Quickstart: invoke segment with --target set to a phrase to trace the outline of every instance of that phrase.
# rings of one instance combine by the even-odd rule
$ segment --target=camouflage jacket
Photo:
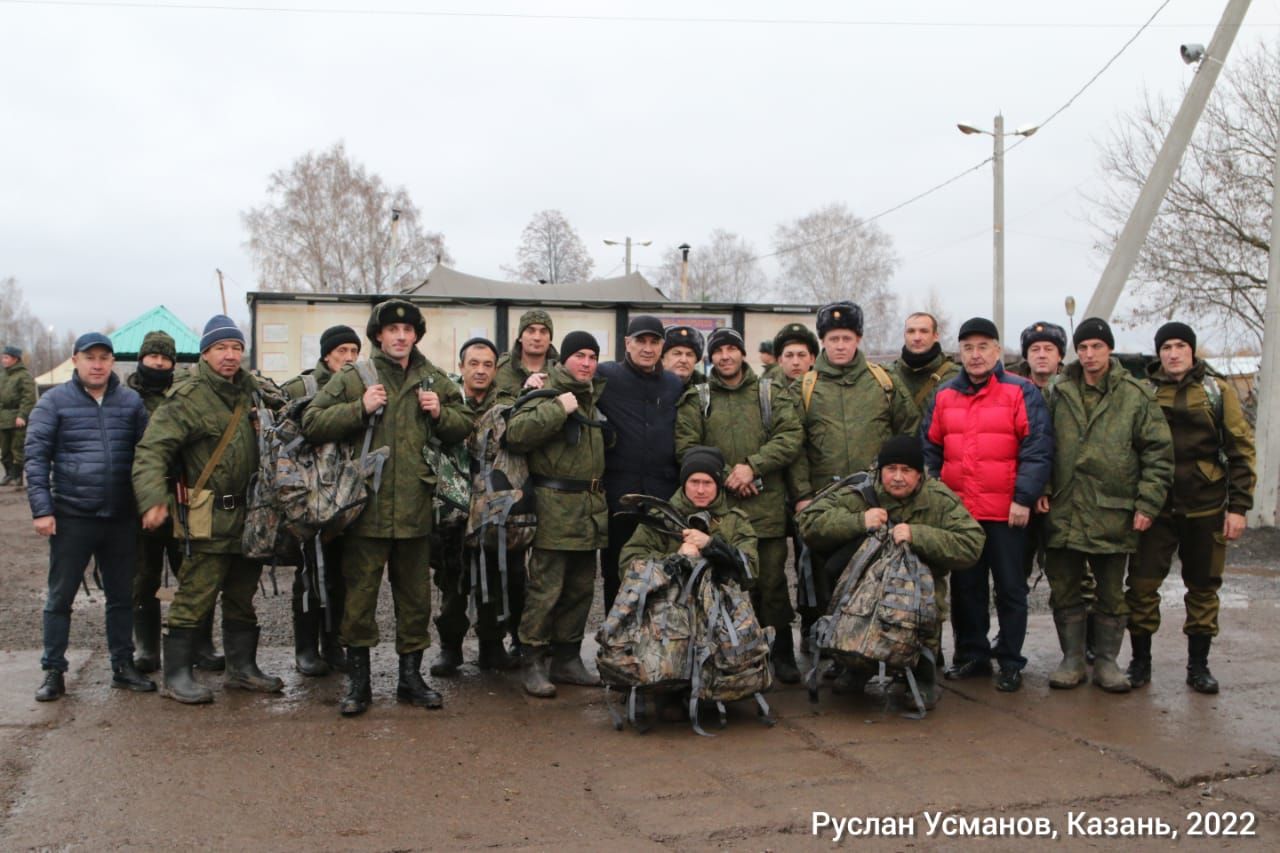
[[[535,485],[537,524],[533,547],[550,550],[581,551],[604,548],[608,543],[608,514],[605,492],[599,481],[603,476],[605,463],[605,438],[603,429],[583,422],[598,420],[596,403],[604,387],[604,380],[597,378],[591,384],[574,379],[562,365],[556,364],[550,370],[545,388],[574,394],[578,402],[577,418],[571,418],[555,397],[542,397],[520,407],[511,416],[505,433],[508,448],[514,452],[526,454],[530,473],[535,479],[541,477],[592,483],[594,487],[583,490],[564,490]]]
[[[1154,518],[1164,505],[1173,475],[1173,449],[1169,428],[1151,390],[1129,375],[1115,359],[1099,384],[1100,395],[1089,413],[1086,408],[1084,374],[1078,362],[1069,366],[1054,387],[1048,403],[1055,434],[1055,452],[1050,487],[1050,509],[1047,516],[1048,546],[1092,553],[1131,553],[1137,549],[1138,535],[1132,525],[1135,510]]]
[[[944,353],[940,353],[921,368],[912,368],[900,357],[891,364],[886,366],[896,385],[900,384],[911,398],[914,405],[919,412],[927,410],[939,386],[958,373],[961,369],[960,365]]]
[[[497,361],[494,383],[499,389],[515,397],[523,393],[525,383],[531,374],[522,364],[522,347],[518,341],[510,352],[502,355]],[[547,354],[547,358],[543,371],[549,373],[552,367],[558,363],[558,355],[554,347],[550,347]]]
[[[929,565],[935,576],[969,568],[977,562],[985,543],[985,534],[980,524],[973,518],[955,493],[939,480],[926,478],[910,497],[900,500],[889,495],[877,480],[875,487],[878,502],[888,513],[891,526],[903,522],[911,526],[911,550]],[[846,487],[831,492],[812,503],[797,516],[797,524],[806,543],[818,551],[834,552],[853,539],[867,535],[863,514],[871,507],[865,497],[854,488]]]
[[[708,379],[710,398],[709,410],[704,414],[701,394],[694,385],[687,389],[679,405],[676,424],[676,451],[679,458],[692,446],[706,445],[718,448],[726,460],[726,473],[737,464],[748,464],[765,485],[758,495],[746,498],[727,494],[728,505],[745,510],[757,535],[764,538],[785,536],[787,513],[787,488],[784,473],[800,453],[803,437],[791,394],[776,383],[770,383],[769,394],[772,422],[768,432],[764,429],[759,382],[751,366],[744,364],[742,381],[735,387],[726,386],[714,370]]]
[[[1216,514],[1224,508],[1233,513],[1246,514],[1252,507],[1256,480],[1253,430],[1244,416],[1238,396],[1230,382],[1212,373],[1203,361],[1197,358],[1192,368],[1179,382],[1170,378],[1156,361],[1149,367],[1148,374],[1157,399],[1171,430],[1174,456],[1173,486],[1164,506],[1165,511],[1193,517]],[[1213,382],[1217,389],[1216,400],[1210,398],[1205,382]]]
[[[432,496],[436,485],[436,473],[429,468],[423,452],[429,438],[437,435],[444,444],[464,440],[473,425],[458,388],[415,348],[406,369],[375,347],[371,358],[389,400],[374,426],[371,447],[389,446],[391,452],[383,470],[380,489],[374,494],[359,517],[344,532],[357,537],[406,539],[430,534],[433,512]],[[348,364],[326,383],[303,413],[303,434],[313,443],[361,441],[370,417],[365,412],[362,400],[366,386],[354,364]],[[441,397],[441,413],[438,421],[421,410],[417,393],[420,388],[433,390]]]
[[[743,580],[744,588],[749,588],[758,573],[758,554],[756,534],[744,511],[737,508],[730,508],[723,493],[706,509],[712,519],[710,534],[723,538],[730,547],[741,551],[747,560],[750,577]],[[604,570],[617,569],[620,575],[626,574],[624,568],[636,560],[653,560],[661,562],[678,550],[680,542],[643,523],[638,525],[635,532],[619,553],[619,566],[604,567]],[[673,507],[688,516],[698,511],[681,489],[669,500]]]
[[[16,429],[16,418],[27,420],[36,403],[36,388],[35,383],[28,369],[21,361],[0,372],[0,429]]]
[[[842,367],[831,366],[825,351],[819,355],[814,368],[816,379],[808,406],[803,401],[803,377],[799,382],[797,393],[805,435],[804,451],[796,461],[795,482],[799,498],[809,497],[828,483],[871,467],[882,443],[892,436],[918,432],[920,415],[905,387],[895,381],[889,395],[870,370],[863,352],[859,350],[850,364]]]
[[[1024,360],[1020,360],[1006,367],[1006,371],[1015,375],[1025,378],[1034,383],[1029,364]],[[1042,386],[1038,386],[1047,403],[1050,397],[1051,389],[1061,376],[1063,368],[1060,367],[1058,373],[1051,377],[1049,382]]]
[[[173,387],[172,383],[165,390],[158,390],[144,386],[140,380],[139,376],[136,372],[129,374],[124,383],[141,397],[149,415],[153,415],[156,410],[164,401]],[[178,377],[175,372],[175,383]]]
[[[320,359],[314,368],[290,379],[281,386],[284,392],[290,400],[297,400],[307,395],[305,376],[310,375],[315,381],[317,392],[327,384],[333,375],[323,359]]]

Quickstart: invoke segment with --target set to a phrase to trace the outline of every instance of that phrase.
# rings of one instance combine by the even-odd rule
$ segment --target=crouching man
[[[831,553],[875,530],[890,524],[893,541],[907,544],[929,567],[935,578],[975,566],[985,543],[984,529],[970,514],[958,497],[942,481],[925,478],[922,446],[918,437],[898,436],[886,440],[878,453],[874,487],[875,501],[854,488],[838,489],[816,500],[797,516],[801,534],[810,545]],[[934,663],[923,655],[913,670],[927,709],[935,707],[939,697]],[[941,622],[936,633],[924,641],[936,660],[941,648]],[[939,584],[935,589],[941,613],[945,587]]]

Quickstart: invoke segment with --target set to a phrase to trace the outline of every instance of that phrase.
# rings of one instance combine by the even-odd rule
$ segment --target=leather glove
[[[715,579],[722,583],[731,579],[741,585],[744,581],[744,566],[739,552],[733,548],[719,535],[713,535],[706,546],[700,551],[711,565]]]

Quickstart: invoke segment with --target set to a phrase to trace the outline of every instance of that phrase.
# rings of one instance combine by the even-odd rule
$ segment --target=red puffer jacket
[[[1050,477],[1054,443],[1052,425],[1042,393],[1028,380],[1009,374],[998,364],[990,379],[975,387],[964,370],[940,387],[921,427],[927,468],[956,493],[974,518],[980,521],[1007,521],[1011,502],[1031,508]]]

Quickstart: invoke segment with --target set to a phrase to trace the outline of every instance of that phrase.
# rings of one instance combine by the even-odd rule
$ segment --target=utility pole
[[[681,301],[687,303],[688,301],[688,260],[691,247],[688,243],[683,243],[678,247],[682,254],[680,277]]]
[[[1253,509],[1249,516],[1249,523],[1258,526],[1275,527],[1280,507],[1280,393],[1280,316],[1280,151],[1277,151],[1273,171],[1273,197],[1267,299],[1264,311],[1264,333],[1261,364],[1256,388],[1257,402],[1256,444],[1257,480]]]
[[[219,285],[222,309],[222,314],[227,315],[228,311],[225,293],[224,278],[223,273],[220,269],[216,268],[215,271],[217,275]]]
[[[1229,0],[1215,33],[1202,59],[1148,177],[1142,189],[1084,313],[1085,318],[1096,317],[1109,321],[1187,147],[1250,4],[1250,0]]]
[[[390,267],[388,273],[389,284],[393,282],[396,268],[398,264],[399,246],[399,239],[398,234],[401,215],[401,210],[393,207],[391,211],[392,216],[391,227],[391,244]],[[391,292],[388,288],[384,286],[384,291]]]
[[[1000,341],[1005,340],[1004,305],[1005,269],[1004,246],[1004,122],[1002,114],[998,113],[994,118],[993,141],[993,274],[993,320],[1000,335]]]
[[[625,245],[625,262],[624,266],[626,274],[630,276],[632,269],[632,249],[633,241],[631,237],[627,236],[624,241],[608,240],[603,240],[604,244],[612,246],[621,245]],[[648,246],[653,243],[650,239],[645,241],[637,241],[635,245],[644,246]]]

